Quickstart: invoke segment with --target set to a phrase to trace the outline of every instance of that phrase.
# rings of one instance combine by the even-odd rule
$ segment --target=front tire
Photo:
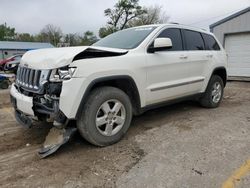
[[[80,118],[77,121],[77,126],[80,133],[87,141],[97,146],[106,146],[111,145],[119,141],[124,135],[127,131],[130,125],[132,117],[132,106],[129,97],[121,90],[117,88],[111,87],[102,87],[95,89],[91,92],[83,109],[82,110]]]
[[[209,82],[206,90],[203,96],[201,97],[200,102],[201,106],[208,108],[214,108],[218,107],[223,97],[224,89],[224,85],[223,81],[221,77],[217,75],[212,75],[212,76]]]

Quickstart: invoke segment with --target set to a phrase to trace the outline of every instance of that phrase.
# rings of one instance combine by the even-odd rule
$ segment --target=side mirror
[[[153,46],[148,48],[149,52],[154,53],[155,51],[159,51],[171,48],[172,46],[172,42],[170,38],[156,38],[154,41],[153,45],[151,45]]]

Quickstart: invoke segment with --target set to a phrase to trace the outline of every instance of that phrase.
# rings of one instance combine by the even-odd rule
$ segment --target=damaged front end
[[[38,155],[43,158],[53,153],[62,145],[66,143],[76,130],[76,128],[67,126],[70,119],[74,119],[75,116],[73,111],[74,97],[72,97],[72,101],[70,101],[71,97],[70,94],[72,87],[79,92],[83,78],[73,76],[77,68],[73,66],[72,62],[86,59],[119,56],[124,55],[129,52],[127,50],[103,48],[99,47],[71,47],[69,48],[60,48],[36,50],[25,53],[17,70],[16,81],[11,88],[11,100],[15,110],[16,120],[22,125],[26,127],[31,127],[34,121],[40,121],[53,123],[53,127],[49,133],[43,146]],[[50,138],[55,137],[55,140]]]
[[[62,87],[62,82],[57,82],[55,83],[48,81],[52,71],[48,70],[35,70],[20,66],[17,73],[16,82],[14,86],[13,91],[15,89],[21,97],[19,98],[12,93],[12,102],[17,104],[14,105],[19,114],[23,116],[25,115],[29,117],[33,115],[32,120],[37,120],[50,122],[54,122],[55,125],[62,125],[66,123],[67,119],[63,113],[59,109],[59,100]],[[25,99],[28,100],[29,98],[32,103],[31,106],[32,109],[23,109],[27,107],[28,103],[24,104]],[[25,125],[25,122],[21,123]],[[32,113],[29,111],[33,111]]]
[[[33,108],[35,116],[41,121],[52,122],[53,122],[53,125],[59,128],[63,128],[67,123],[68,121],[66,116],[60,111],[59,106],[59,101],[62,85],[63,84],[59,82],[57,83],[46,83],[44,91],[45,91],[43,95],[34,95],[33,98]]]
[[[55,152],[59,147],[67,142],[76,130],[76,128],[66,128],[69,120],[59,108],[60,96],[62,89],[63,80],[69,79],[73,72],[68,73],[67,70],[70,68],[66,67],[54,70],[36,70],[32,69],[22,66],[20,66],[17,72],[16,81],[12,86],[11,91],[11,101],[15,109],[15,116],[17,121],[22,125],[26,127],[31,127],[34,121],[52,122],[54,126],[49,133],[43,146],[39,152],[39,156],[43,158]],[[51,139],[52,135],[54,135],[55,139]]]

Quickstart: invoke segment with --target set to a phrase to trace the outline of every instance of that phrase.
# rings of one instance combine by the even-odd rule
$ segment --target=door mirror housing
[[[154,44],[150,46],[148,50],[148,52],[155,53],[153,52],[165,50],[171,48],[172,46],[172,42],[170,38],[156,38],[153,43]]]

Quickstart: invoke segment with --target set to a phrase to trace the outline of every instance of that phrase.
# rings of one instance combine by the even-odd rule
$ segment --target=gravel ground
[[[232,180],[232,187],[248,188],[250,184],[250,176],[248,172],[250,164],[244,162],[250,158],[250,82],[229,82],[226,88],[223,102],[218,109],[204,109],[194,102],[185,102],[149,111],[142,115],[133,119],[131,127],[123,140],[117,144],[104,148],[100,148],[90,145],[77,134],[69,143],[64,146],[55,154],[45,159],[40,159],[36,154],[50,128],[50,125],[39,124],[30,129],[24,129],[16,123],[9,103],[8,90],[0,90],[0,187],[145,187],[165,187],[206,188],[221,187],[226,188]]]

